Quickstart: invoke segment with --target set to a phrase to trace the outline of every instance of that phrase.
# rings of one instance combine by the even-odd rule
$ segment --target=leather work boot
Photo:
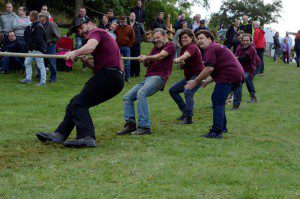
[[[192,117],[191,116],[187,116],[178,124],[192,124],[193,122],[192,121]]]
[[[151,134],[151,132],[150,128],[138,128],[137,130],[132,132],[131,135],[144,135]]]
[[[116,133],[117,135],[121,135],[130,134],[132,132],[137,130],[136,125],[136,123],[127,123],[124,125],[124,129],[123,130]]]
[[[187,114],[183,113],[182,114],[180,117],[176,118],[176,120],[183,121],[185,119],[186,115]]]
[[[69,141],[65,141],[64,144],[65,147],[82,148],[83,147],[96,147],[96,144],[94,138],[88,136],[77,140]]]
[[[253,94],[250,94],[251,98],[249,102],[248,100],[247,103],[256,103],[257,101],[257,99],[255,93],[251,93]]]
[[[53,133],[41,132],[36,134],[37,138],[42,142],[46,142],[47,141],[55,143],[63,143],[65,139],[63,135],[59,133]]]

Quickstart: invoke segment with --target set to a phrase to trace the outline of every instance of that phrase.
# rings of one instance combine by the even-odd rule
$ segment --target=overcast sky
[[[267,25],[264,27],[270,27],[275,30],[280,32],[281,37],[282,36],[284,35],[286,31],[293,32],[297,32],[300,28],[300,19],[299,15],[300,11],[300,0],[282,0],[283,7],[281,15],[282,16],[278,21],[278,23],[274,24]],[[200,13],[202,18],[203,18],[209,19],[209,17],[211,13],[219,11],[222,1],[223,0],[209,0],[210,4],[210,9],[206,10],[201,7],[195,6],[192,9],[192,13],[195,14]],[[272,0],[265,0],[265,2],[272,2]]]

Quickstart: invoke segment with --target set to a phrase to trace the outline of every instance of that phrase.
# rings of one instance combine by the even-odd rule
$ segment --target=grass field
[[[294,65],[275,64],[267,57],[265,76],[256,78],[254,82],[257,92],[258,104],[244,103],[249,97],[244,86],[243,102],[239,111],[230,111],[227,105],[228,133],[220,140],[201,139],[200,135],[207,133],[212,123],[211,96],[213,85],[198,91],[195,96],[195,111],[194,124],[187,126],[178,125],[175,119],[181,114],[168,93],[168,88],[183,76],[183,72],[175,68],[164,92],[160,92],[149,98],[152,134],[148,136],[116,136],[115,132],[123,128],[123,109],[122,96],[138,82],[143,78],[132,79],[132,84],[126,84],[122,92],[113,99],[90,110],[94,122],[98,147],[91,149],[66,149],[59,145],[41,144],[34,134],[40,131],[54,131],[64,115],[65,108],[71,98],[80,91],[84,84],[91,75],[90,71],[82,72],[78,63],[75,71],[70,73],[59,73],[58,82],[44,87],[37,87],[33,85],[23,85],[17,82],[21,75],[15,73],[0,76],[0,137],[0,198],[300,198],[299,144],[300,126],[300,70]],[[143,53],[148,53],[151,46],[143,44]],[[76,138],[73,131],[71,138]],[[144,67],[141,74],[145,74]]]

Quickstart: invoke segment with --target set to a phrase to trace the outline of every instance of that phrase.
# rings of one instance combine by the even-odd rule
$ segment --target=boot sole
[[[44,136],[40,134],[36,134],[37,138],[42,142],[44,143],[45,142],[50,141],[48,142],[59,143],[57,144],[63,143],[63,140],[62,140],[55,138],[49,138]]]

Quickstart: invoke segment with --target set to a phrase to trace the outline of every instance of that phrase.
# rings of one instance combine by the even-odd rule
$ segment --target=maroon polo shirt
[[[99,28],[95,28],[89,32],[86,38],[87,39],[95,39],[99,42],[95,50],[92,54],[94,59],[94,66],[93,71],[95,75],[99,70],[106,68],[116,68],[123,71],[123,68],[121,62],[121,55],[119,49],[119,48],[116,42],[107,31],[104,30]]]
[[[231,51],[225,47],[221,45],[214,42],[211,43],[211,44],[204,49],[204,65],[207,67],[213,67],[214,69],[212,73],[211,72],[211,77],[213,78],[216,83],[236,83],[240,82],[244,80],[244,72],[243,68],[237,59]]]
[[[236,56],[242,59],[239,59],[241,64],[243,67],[244,71],[249,73],[253,78],[254,74],[256,67],[256,61],[257,53],[255,47],[252,45],[251,45],[246,48],[244,48],[242,44],[240,44],[237,49],[235,55]]]
[[[204,65],[203,65],[201,53],[197,45],[193,43],[191,43],[191,44],[181,49],[180,56],[182,56],[185,52],[189,52],[190,56],[191,55],[187,60],[186,58],[185,63],[183,67],[184,71],[184,76],[188,79],[190,79],[192,76],[199,75],[204,68]]]
[[[155,61],[151,62],[147,69],[145,77],[146,76],[160,76],[166,81],[167,81],[171,74],[172,70],[173,62],[175,54],[175,46],[173,42],[168,42],[161,48],[156,48],[158,47],[154,46],[150,53],[150,57],[152,55],[158,54],[163,50],[167,52],[168,52],[169,55],[163,59],[158,61]]]

